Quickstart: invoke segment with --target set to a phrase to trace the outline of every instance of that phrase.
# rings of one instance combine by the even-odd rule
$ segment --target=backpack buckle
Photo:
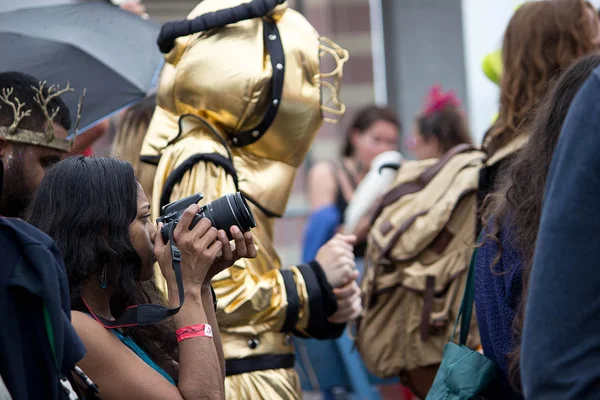
[[[384,272],[387,273],[391,273],[395,271],[395,267],[394,263],[390,260],[386,259],[379,259],[376,264],[379,266],[381,266]]]

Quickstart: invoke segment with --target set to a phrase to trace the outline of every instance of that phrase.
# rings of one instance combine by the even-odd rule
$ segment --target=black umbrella
[[[84,131],[108,116],[143,99],[153,88],[162,64],[162,57],[156,45],[159,26],[103,1],[35,0],[17,0],[0,5],[0,72],[17,71],[30,74],[51,84],[61,84],[62,88],[68,81],[76,93],[65,94],[64,98],[74,119],[80,94],[86,87],[86,95],[79,131]]]

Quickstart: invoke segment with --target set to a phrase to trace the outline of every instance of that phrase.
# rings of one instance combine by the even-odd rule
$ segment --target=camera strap
[[[172,257],[172,266],[175,273],[179,296],[179,306],[175,308],[169,308],[163,305],[157,304],[146,304],[134,305],[127,308],[120,317],[113,321],[101,317],[94,314],[91,309],[83,299],[82,300],[88,309],[93,318],[107,329],[113,329],[138,326],[143,325],[152,325],[178,313],[184,302],[184,288],[181,270],[181,254],[173,239],[173,234],[174,226],[168,230],[169,244]]]

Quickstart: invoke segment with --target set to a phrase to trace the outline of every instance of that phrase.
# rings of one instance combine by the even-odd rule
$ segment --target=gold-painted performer
[[[323,246],[313,263],[283,268],[273,244],[275,219],[284,213],[296,172],[307,153],[326,112],[338,117],[345,111],[337,98],[343,65],[348,57],[347,52],[318,34],[302,15],[286,6],[283,0],[255,0],[249,3],[238,0],[205,0],[194,9],[186,21],[167,23],[160,32],[159,45],[166,59],[157,95],[157,106],[141,152],[141,160],[158,164],[154,186],[152,210],[155,218],[163,205],[198,192],[204,193],[206,203],[239,189],[249,201],[258,225],[253,234],[259,256],[251,260],[242,260],[214,278],[213,285],[217,296],[227,375],[225,389],[227,399],[300,399],[300,383],[294,368],[294,351],[290,335],[323,339],[340,337],[347,321],[360,314],[360,292],[355,281],[357,274],[353,269],[352,238],[339,235]],[[321,56],[334,60],[332,73],[321,73]],[[331,91],[331,107],[322,104],[322,88]],[[157,284],[164,289],[164,280],[157,270]]]

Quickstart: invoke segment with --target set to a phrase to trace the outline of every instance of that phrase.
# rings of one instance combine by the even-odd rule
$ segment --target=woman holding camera
[[[154,261],[158,262],[168,284],[170,309],[179,307],[179,290],[173,268],[170,246],[165,244],[159,231],[150,219],[149,204],[130,164],[115,159],[74,157],[61,162],[46,175],[28,212],[28,221],[52,237],[63,255],[69,279],[73,314],[72,321],[88,352],[79,365],[99,387],[101,399],[224,399],[224,362],[210,282],[212,277],[242,257],[252,258],[257,256],[251,233],[244,234],[235,226],[230,229],[236,245],[233,251],[225,232],[216,230],[207,219],[203,219],[190,231],[190,222],[200,207],[194,204],[186,209],[173,232],[173,238],[181,254],[181,271],[185,299],[180,311],[171,318],[153,325],[125,327],[116,329],[105,327],[102,321],[115,321],[129,307],[138,304],[163,302],[152,280]]]

